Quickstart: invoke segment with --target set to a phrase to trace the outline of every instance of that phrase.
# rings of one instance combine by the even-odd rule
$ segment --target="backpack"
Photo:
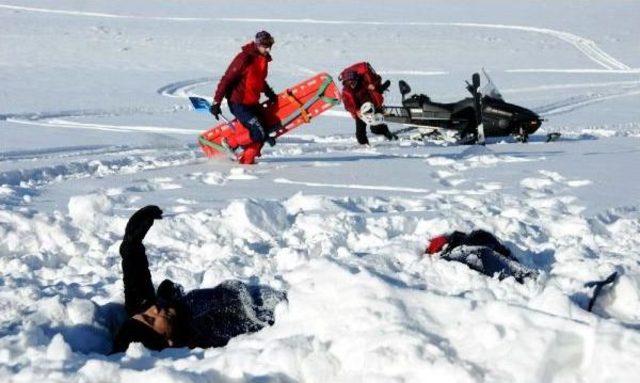
[[[338,79],[344,83],[343,79],[347,72],[356,72],[364,82],[366,86],[372,84],[378,89],[381,84],[381,78],[375,71],[371,65],[367,62],[359,62],[348,67],[343,70],[340,74]]]
[[[344,80],[346,72],[356,72],[362,80],[361,86],[365,88],[372,84],[376,88],[373,91],[367,90],[371,101],[376,109],[380,109],[383,105],[384,99],[383,94],[379,91],[381,84],[381,76],[377,74],[371,65],[367,62],[359,62],[344,69],[340,74],[338,79],[342,82],[343,87],[348,88]],[[347,93],[344,90],[343,93]]]

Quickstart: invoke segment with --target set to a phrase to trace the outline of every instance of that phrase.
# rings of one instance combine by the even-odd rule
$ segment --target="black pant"
[[[356,120],[356,137],[359,144],[364,145],[369,144],[369,142],[366,131],[366,126],[367,126],[365,122],[358,118]],[[373,134],[380,135],[384,135],[387,139],[391,139],[392,135],[387,125],[382,123],[381,125],[371,126],[370,129]]]
[[[499,253],[488,247],[480,246],[472,246],[462,245],[451,250],[442,255],[442,258],[451,261],[457,261],[465,264],[470,268],[491,277],[497,273],[500,280],[512,276],[520,283],[524,283],[525,278],[536,278],[538,274],[537,270],[530,269],[520,264],[515,258],[507,257]]]
[[[260,109],[262,109],[261,105],[251,106],[241,104],[229,103],[229,108],[232,114],[249,130],[251,138],[253,142],[264,142],[266,139],[269,132],[261,122],[262,115]]]

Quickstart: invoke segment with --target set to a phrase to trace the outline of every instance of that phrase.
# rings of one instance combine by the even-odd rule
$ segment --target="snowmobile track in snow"
[[[192,135],[196,135],[202,131],[198,129],[184,129],[167,127],[149,126],[114,125],[110,124],[83,123],[65,120],[48,120],[34,121],[18,119],[8,119],[7,121],[19,124],[51,127],[55,127],[75,129],[85,129],[100,130],[116,132],[137,132],[146,133],[169,134]]]
[[[199,79],[185,80],[168,84],[158,89],[156,92],[161,95],[169,97],[185,98],[195,95],[189,92],[196,87],[210,83],[216,80],[218,77],[204,77]]]
[[[551,116],[570,112],[576,109],[615,98],[626,97],[640,95],[640,86],[630,87],[632,88],[625,87],[611,92],[591,93],[585,95],[573,96],[569,98],[532,109],[537,113],[543,117]]]
[[[616,59],[598,47],[594,41],[571,33],[547,28],[517,25],[474,23],[450,22],[411,22],[377,21],[336,20],[306,19],[266,18],[229,18],[177,17],[123,15],[108,13],[88,12],[61,10],[0,4],[0,8],[21,11],[59,14],[70,16],[76,16],[110,18],[159,21],[201,22],[206,21],[231,22],[258,23],[262,24],[271,23],[312,24],[343,25],[399,26],[421,26],[426,27],[433,26],[512,30],[547,35],[569,43],[589,59],[607,70],[631,70],[632,68]]]

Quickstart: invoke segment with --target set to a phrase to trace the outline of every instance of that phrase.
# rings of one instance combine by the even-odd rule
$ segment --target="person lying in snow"
[[[149,349],[158,350],[170,347],[204,348],[225,346],[231,338],[238,335],[257,331],[274,323],[273,311],[277,303],[286,299],[286,294],[266,286],[250,286],[236,280],[226,281],[213,288],[194,290],[185,294],[181,286],[165,279],[155,292],[150,273],[148,261],[142,241],[156,219],[162,219],[162,211],[156,206],[146,206],[134,213],[127,224],[123,241],[120,247],[122,262],[125,299],[125,308],[129,318],[123,323],[115,336],[112,353],[125,352],[131,342],[141,342]]]
[[[510,250],[500,243],[498,239],[490,233],[482,230],[475,230],[468,234],[456,231],[447,235],[438,236],[431,239],[425,253],[431,255],[437,254],[444,259],[463,263],[473,269],[491,277],[497,273],[500,280],[512,276],[520,283],[523,283],[525,278],[538,277],[538,272],[521,265],[517,259],[512,255]]]

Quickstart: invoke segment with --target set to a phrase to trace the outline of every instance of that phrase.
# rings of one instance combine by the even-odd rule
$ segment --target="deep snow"
[[[640,28],[638,3],[625,1],[347,2],[265,2],[25,1],[0,1],[0,380],[5,381],[113,381],[390,382],[455,381],[576,382],[634,382],[640,372],[640,182],[636,173],[640,160]],[[504,140],[482,147],[457,147],[407,140],[392,144],[374,138],[372,148],[356,147],[352,123],[340,107],[285,137],[252,168],[203,159],[195,144],[195,136],[214,122],[209,117],[189,111],[186,95],[209,95],[230,57],[256,30],[265,28],[276,36],[270,79],[276,90],[322,70],[336,75],[347,65],[365,58],[394,83],[388,101],[400,102],[395,83],[403,78],[436,100],[451,101],[465,96],[462,81],[484,66],[507,100],[535,109],[546,117],[542,130],[527,146]],[[117,249],[127,219],[135,209],[149,203],[159,204],[168,214],[152,228],[146,241],[155,282],[169,277],[188,289],[212,286],[231,278],[287,290],[288,303],[277,306],[275,326],[235,339],[222,349],[151,352],[134,344],[127,353],[105,357],[123,298]],[[522,284],[483,277],[460,264],[421,256],[429,237],[449,231],[485,228],[505,240],[525,265],[541,270],[541,278]],[[605,292],[592,314],[584,310],[590,292],[583,283],[608,276],[614,269],[623,274],[616,285]],[[544,133],[562,131],[561,141],[544,144]]]

